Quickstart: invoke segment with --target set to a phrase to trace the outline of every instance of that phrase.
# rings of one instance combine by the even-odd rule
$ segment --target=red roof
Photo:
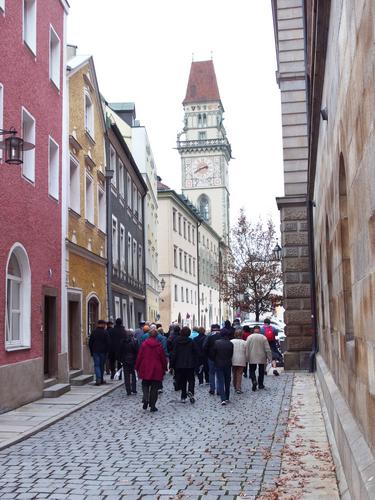
[[[202,61],[192,62],[186,94],[183,104],[216,101],[220,101],[220,96],[214,67],[212,59],[207,61]]]
[[[171,188],[160,181],[158,179],[157,184],[157,190],[160,191],[167,191],[171,190]]]

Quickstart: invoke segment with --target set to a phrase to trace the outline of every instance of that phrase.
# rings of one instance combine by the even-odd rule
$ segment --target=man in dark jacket
[[[125,335],[125,330],[123,326],[121,318],[116,318],[115,325],[110,332],[109,336],[111,345],[110,346],[110,354],[109,354],[111,374],[111,379],[113,379],[116,371],[120,369],[122,365],[120,357],[120,345]]]
[[[205,379],[206,384],[209,383],[209,370],[207,357],[204,354],[203,349],[203,345],[206,338],[205,328],[200,326],[197,330],[199,334],[193,338],[193,342],[195,342],[198,348],[199,352],[199,365],[196,370],[196,374],[198,378],[199,385],[203,385],[203,380]]]
[[[123,367],[125,388],[128,396],[137,393],[136,386],[135,364],[137,356],[138,349],[138,345],[132,334],[128,332],[126,332],[120,343],[120,359]]]
[[[93,356],[96,381],[96,386],[107,383],[104,380],[104,369],[105,363],[110,347],[110,342],[108,334],[105,328],[107,323],[103,320],[99,320],[97,324],[97,328],[92,332],[89,338],[89,347],[92,358]]]
[[[203,343],[203,353],[207,358],[209,370],[209,379],[210,387],[209,394],[214,395],[215,393],[215,379],[216,373],[215,368],[213,347],[216,341],[220,336],[220,326],[217,324],[213,324],[211,327],[211,332],[206,338]]]
[[[230,335],[227,330],[223,330],[220,335],[220,338],[213,344],[213,356],[215,365],[217,380],[217,389],[223,406],[229,402],[231,376],[231,370],[233,351],[233,344],[230,340]]]
[[[189,327],[183,327],[179,335],[174,343],[170,359],[171,367],[175,370],[176,378],[179,390],[181,390],[181,402],[185,404],[188,396],[190,401],[193,405],[195,401],[194,395],[195,381],[195,368],[197,367],[199,360],[199,351],[197,346],[194,341],[190,338],[191,331]]]

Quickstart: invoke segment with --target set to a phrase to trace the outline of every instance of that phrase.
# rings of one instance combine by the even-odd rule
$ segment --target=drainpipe
[[[109,168],[105,168],[105,177],[106,181],[105,185],[106,195],[106,205],[107,227],[107,290],[108,312],[108,319],[113,321],[112,287],[112,268],[113,264],[112,259],[112,215],[111,192],[111,181],[115,172]],[[110,158],[109,153],[109,140],[107,132],[105,135],[105,140],[106,158]]]

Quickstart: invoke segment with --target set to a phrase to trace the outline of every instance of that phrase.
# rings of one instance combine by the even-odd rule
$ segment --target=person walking
[[[104,371],[105,363],[110,347],[110,341],[108,333],[106,329],[106,323],[104,320],[100,320],[97,322],[97,326],[91,334],[89,338],[89,349],[94,362],[94,367],[96,380],[95,385],[98,386],[106,383],[104,379]]]
[[[222,405],[224,406],[229,403],[231,375],[231,370],[233,351],[234,350],[232,342],[230,340],[230,331],[223,329],[218,339],[214,342],[212,350],[217,380],[217,390],[220,396]]]
[[[272,359],[272,356],[268,341],[264,335],[260,333],[260,326],[255,326],[252,334],[248,338],[246,342],[246,354],[250,370],[250,377],[252,381],[252,390],[256,392],[257,386],[261,389],[264,389],[264,378],[265,364]],[[258,382],[256,378],[256,370],[258,366]]]
[[[196,374],[198,378],[199,385],[203,385],[204,380],[206,384],[209,384],[209,370],[207,357],[204,353],[203,349],[203,345],[206,338],[206,332],[204,327],[198,327],[198,335],[193,338],[193,340],[196,344],[198,348],[199,352],[199,365],[196,369]]]
[[[140,341],[142,337],[145,332],[144,331],[145,321],[140,321],[138,325],[138,327],[134,332],[134,338],[136,342],[137,342],[139,346],[141,342]]]
[[[214,359],[214,355],[213,348],[215,343],[220,337],[220,326],[217,324],[212,324],[211,327],[211,332],[206,338],[203,343],[203,353],[206,357],[208,362],[209,372],[209,379],[210,387],[209,394],[214,395],[216,387],[216,375]]]
[[[135,368],[135,364],[137,356],[138,349],[138,345],[131,332],[127,331],[121,341],[120,346],[120,359],[122,364],[124,377],[124,383],[127,394],[129,396],[132,394],[137,394],[136,379]]]
[[[269,318],[266,318],[263,325],[261,329],[261,333],[265,336],[268,341],[271,350],[272,356],[272,363],[273,373],[275,376],[279,376],[279,372],[277,369],[277,361],[282,361],[282,355],[279,350],[278,345],[276,338],[278,331],[275,327],[272,326]]]
[[[238,395],[242,393],[241,387],[243,371],[246,366],[246,342],[242,338],[243,333],[241,329],[237,329],[235,332],[235,338],[231,340],[233,346],[232,367],[233,385],[235,390]]]
[[[249,325],[244,325],[242,330],[243,330],[242,338],[246,343],[247,338],[250,336],[251,332]],[[243,374],[246,379],[248,376],[248,365],[247,360],[243,370]]]
[[[170,358],[170,364],[175,373],[178,390],[181,390],[181,402],[186,404],[187,396],[191,403],[195,403],[194,391],[195,387],[195,369],[198,365],[199,361],[199,350],[195,342],[190,338],[191,332],[190,327],[183,327],[173,346]]]
[[[139,377],[142,381],[143,401],[142,399],[143,407],[146,410],[150,405],[150,412],[157,412],[156,404],[158,397],[158,390],[163,379],[167,366],[167,358],[161,344],[157,339],[157,328],[150,330],[149,338],[142,343],[137,356],[135,367]]]
[[[121,318],[117,318],[115,321],[115,326],[111,330],[109,335],[110,341],[110,349],[109,356],[111,375],[111,379],[112,381],[117,370],[121,369],[122,366],[120,352],[120,347],[121,343],[125,336],[125,330]],[[120,374],[120,381],[122,377]]]

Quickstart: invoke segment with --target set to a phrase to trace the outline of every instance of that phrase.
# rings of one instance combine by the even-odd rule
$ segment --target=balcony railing
[[[227,139],[228,138],[218,138],[214,139],[207,139],[197,140],[183,141],[177,140],[177,149],[180,150],[201,149],[218,148],[227,150],[231,157],[231,147]]]

